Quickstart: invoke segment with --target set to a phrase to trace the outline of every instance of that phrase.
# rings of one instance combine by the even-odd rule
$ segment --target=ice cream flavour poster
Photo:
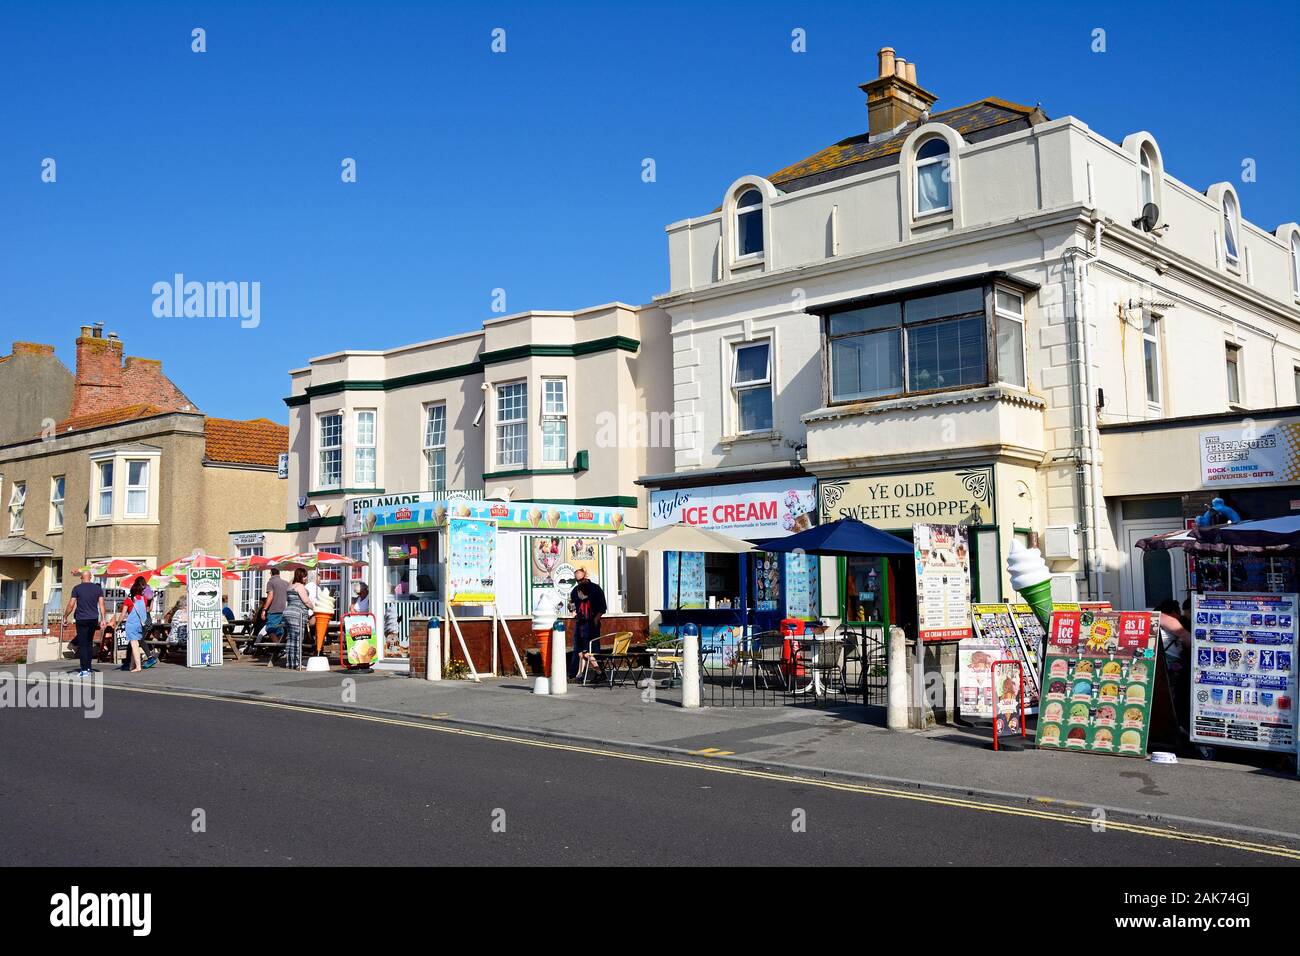
[[[913,537],[917,600],[918,632],[923,642],[960,640],[971,636],[969,556],[966,527],[953,525],[915,524],[913,528]]]
[[[475,499],[453,495],[444,498],[430,498],[426,500],[378,503],[361,511],[359,518],[361,533],[397,533],[446,527],[448,518],[454,517],[494,520],[501,529],[541,531],[621,532],[628,516],[628,509],[542,502],[507,502]]]

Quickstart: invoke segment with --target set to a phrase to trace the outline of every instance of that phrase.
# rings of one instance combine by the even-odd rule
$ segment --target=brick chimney
[[[892,47],[883,47],[878,54],[878,77],[860,86],[866,94],[869,117],[869,133],[872,138],[878,138],[892,134],[899,126],[918,120],[922,113],[927,113],[938,97],[917,85],[916,64],[896,55]]]
[[[83,325],[76,341],[76,365],[72,405],[68,417],[75,417],[107,411],[126,404],[123,393],[122,370],[123,347],[121,341],[115,338],[103,338],[102,323],[94,326]]]

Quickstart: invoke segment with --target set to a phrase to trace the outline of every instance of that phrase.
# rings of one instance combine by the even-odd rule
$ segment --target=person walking
[[[281,577],[278,568],[270,568],[268,577],[265,598],[261,607],[261,611],[265,619],[265,630],[267,635],[277,635],[283,637],[285,629],[284,616],[287,601],[288,583]]]
[[[67,625],[70,614],[74,617],[80,665],[78,675],[85,678],[93,673],[92,662],[95,638],[101,619],[105,618],[103,587],[93,581],[93,576],[90,571],[82,571],[80,583],[73,588],[63,615],[63,623]]]
[[[150,622],[148,606],[154,595],[153,590],[138,580],[132,585],[130,595],[132,600],[124,625],[128,646],[129,672],[140,672],[143,668],[143,645]]]
[[[575,585],[570,594],[569,608],[574,614],[574,660],[570,669],[575,679],[581,679],[592,662],[591,653],[599,653],[600,639],[600,622],[607,609],[607,602],[602,588],[589,578],[585,569],[579,567],[575,572]]]
[[[302,647],[306,632],[307,622],[312,619],[313,613],[311,597],[307,587],[307,572],[305,568],[298,568],[294,573],[293,581],[287,592],[284,619],[287,625],[286,652],[285,668],[292,670],[302,670],[301,654]]]

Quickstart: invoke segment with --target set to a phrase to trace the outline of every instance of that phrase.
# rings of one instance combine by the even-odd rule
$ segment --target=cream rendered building
[[[334,550],[371,561],[365,573],[377,613],[396,605],[404,613],[442,613],[444,596],[445,518],[448,501],[502,512],[498,593],[502,614],[529,615],[542,568],[528,564],[548,545],[588,553],[613,606],[634,611],[643,610],[642,572],[634,559],[627,568],[592,541],[622,528],[645,526],[644,494],[635,481],[639,475],[671,466],[671,369],[667,316],[657,308],[613,303],[573,312],[527,312],[489,320],[479,330],[381,351],[347,351],[319,357],[291,372],[288,524],[278,529],[250,528],[231,539],[236,553]]]
[[[1111,142],[1071,115],[1051,120],[1040,109],[989,98],[950,110],[933,110],[936,97],[917,85],[915,67],[885,48],[866,91],[869,129],[771,176],[742,175],[722,190],[720,209],[667,227],[671,289],[655,301],[671,317],[676,450],[672,471],[645,476],[644,483],[658,496],[767,478],[789,482],[816,478],[822,521],[853,513],[884,529],[907,532],[914,520],[959,521],[971,527],[975,599],[1009,599],[1004,558],[1014,538],[1035,539],[1050,553],[1061,593],[1144,607],[1178,590],[1178,563],[1162,552],[1148,568],[1131,544],[1141,534],[1179,526],[1227,481],[1207,487],[1198,463],[1197,430],[1265,427],[1296,413],[1300,383],[1300,228],[1293,222],[1264,228],[1249,221],[1249,185],[1190,186],[1174,178],[1179,162],[1144,131]],[[836,614],[838,596],[830,562],[822,562],[821,616]],[[1300,496],[1281,473],[1252,479],[1284,503]],[[652,566],[651,596],[667,592],[662,577]]]

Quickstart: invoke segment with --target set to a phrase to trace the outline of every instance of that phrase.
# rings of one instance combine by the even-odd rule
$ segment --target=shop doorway
[[[1181,604],[1187,594],[1187,573],[1184,552],[1178,549],[1145,551],[1137,547],[1137,541],[1154,535],[1180,530],[1184,525],[1183,519],[1162,519],[1121,525],[1127,561],[1121,576],[1121,607],[1134,610],[1152,609],[1165,600],[1172,599]]]

